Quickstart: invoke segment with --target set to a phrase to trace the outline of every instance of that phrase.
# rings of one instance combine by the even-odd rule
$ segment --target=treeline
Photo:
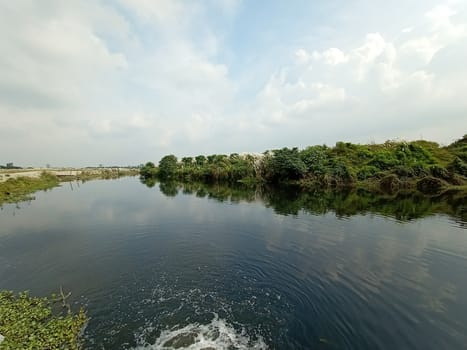
[[[467,134],[463,138],[445,147],[441,147],[435,142],[424,141],[402,142],[388,141],[382,144],[363,145],[339,142],[333,147],[323,146],[311,146],[301,150],[297,148],[284,148],[255,155],[240,155],[235,153],[230,155],[216,155],[178,158],[173,155],[163,156],[157,167],[150,161],[139,170],[143,178],[157,178],[161,180],[168,180],[214,182],[258,182],[274,184],[293,183],[309,188],[360,187],[387,192],[393,192],[403,189],[416,189],[425,193],[435,193],[452,186],[465,186],[467,182]]]

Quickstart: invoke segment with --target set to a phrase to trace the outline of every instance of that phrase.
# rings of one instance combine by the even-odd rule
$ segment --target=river
[[[90,321],[85,332],[85,348],[91,349],[462,349],[467,345],[467,236],[464,199],[451,200],[397,199],[314,194],[303,195],[292,190],[264,191],[152,183],[145,187],[137,178],[64,183],[61,187],[38,193],[33,201],[3,206],[0,212],[0,289],[29,290],[32,295],[49,295],[61,288],[72,293],[71,300],[74,308],[86,307]]]

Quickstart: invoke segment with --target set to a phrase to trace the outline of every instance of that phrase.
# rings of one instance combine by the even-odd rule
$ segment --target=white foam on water
[[[203,325],[198,323],[193,323],[184,327],[167,330],[162,331],[159,337],[154,344],[143,344],[136,347],[135,350],[165,350],[178,349],[201,350],[227,349],[231,350],[236,349],[240,350],[247,349],[252,349],[265,350],[268,348],[261,337],[255,340],[251,339],[244,330],[240,331],[235,330],[232,325],[228,324],[225,320],[221,319],[216,315],[212,321],[208,324]]]

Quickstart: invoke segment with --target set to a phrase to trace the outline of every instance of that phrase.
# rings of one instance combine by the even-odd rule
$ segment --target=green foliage
[[[457,156],[454,160],[448,167],[451,171],[458,173],[463,176],[467,177],[467,162],[465,162],[461,159],[458,157]]]
[[[183,166],[187,167],[192,165],[193,161],[193,158],[191,157],[183,157],[181,161],[182,161]]]
[[[282,148],[284,149],[274,151],[272,156],[269,160],[268,166],[269,170],[269,175],[270,180],[277,182],[288,180],[297,180],[303,177],[306,172],[307,168],[305,164],[300,157],[300,153],[297,148]]]
[[[389,151],[382,151],[377,153],[376,153],[372,160],[369,163],[369,165],[373,166],[380,170],[387,170],[395,167],[400,164],[400,161],[394,153]]]
[[[447,147],[453,154],[465,162],[467,162],[467,134],[465,134],[462,138],[456,141]]]
[[[204,155],[200,155],[195,157],[195,161],[197,166],[203,166],[206,162],[206,157]]]
[[[32,297],[26,292],[16,295],[12,292],[6,291],[0,291],[0,334],[4,335],[4,340],[0,345],[0,349],[10,350],[17,349],[65,349],[76,350],[81,349],[80,336],[86,324],[87,320],[85,313],[82,309],[76,314],[59,312],[54,312],[53,304],[56,303],[56,297],[44,298]]]
[[[284,148],[277,150],[264,152],[262,156],[242,156],[234,152],[228,156],[213,154],[206,157],[201,155],[194,158],[188,157],[182,158],[181,163],[177,163],[176,157],[172,155],[164,157],[159,164],[159,173],[156,172],[150,176],[163,179],[210,182],[238,182],[251,183],[258,182],[281,183],[299,183],[306,188],[321,187],[355,187],[379,190],[385,188],[386,193],[399,189],[417,189],[416,181],[428,176],[440,179],[443,186],[463,186],[467,181],[467,141],[465,137],[447,147],[441,147],[435,142],[424,141],[402,142],[388,141],[382,144],[361,145],[344,142],[337,142],[335,147],[319,146],[308,147],[302,150],[295,148]]]
[[[12,178],[4,182],[0,182],[0,204],[5,203],[13,203],[25,200],[31,199],[30,194],[42,190],[46,190],[55,187],[59,185],[59,181],[57,177],[49,173],[43,172],[39,178],[25,177]]]
[[[148,162],[143,166],[141,167],[140,172],[140,176],[144,178],[148,178],[155,177],[157,174],[158,169],[155,167],[154,163],[150,162]]]
[[[327,153],[326,154],[327,147],[323,146],[312,146],[314,147],[309,147],[305,149],[300,152],[300,157],[306,167],[306,171],[316,176],[323,176],[326,172],[326,166],[329,161],[329,157]]]
[[[375,167],[370,165],[364,165],[358,170],[357,175],[357,179],[360,180],[365,180],[369,178],[374,177],[378,172],[378,168]]]
[[[330,173],[332,177],[333,184],[339,185],[342,184],[349,184],[353,183],[355,179],[355,175],[350,166],[341,160],[332,160],[330,169]]]
[[[177,165],[178,161],[176,156],[172,155],[167,155],[162,158],[159,162],[159,176],[162,178],[167,179],[175,177],[177,170]]]
[[[214,163],[216,159],[216,155],[209,155],[208,154],[207,159],[208,164],[212,164]]]
[[[429,171],[432,176],[438,178],[448,180],[450,176],[448,171],[446,168],[436,165],[432,165],[431,167],[430,165]]]

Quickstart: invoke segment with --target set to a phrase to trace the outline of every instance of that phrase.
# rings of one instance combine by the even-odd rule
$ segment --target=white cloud
[[[123,54],[112,52],[90,27],[89,18],[84,21],[77,14],[82,10],[79,6],[62,9],[59,5],[56,11],[60,12],[58,19],[47,14],[38,17],[35,12],[37,7],[33,4],[27,6],[23,2],[23,7],[19,10],[7,4],[1,10],[0,30],[4,39],[0,41],[0,52],[9,54],[0,55],[0,88],[4,87],[7,93],[16,93],[17,99],[6,97],[2,102],[15,104],[52,105],[61,106],[71,104],[79,104],[87,96],[84,86],[88,86],[90,82],[97,82],[101,74],[117,69],[124,69],[127,63]],[[111,16],[105,15],[106,20]],[[55,2],[49,2],[51,6]]]
[[[151,0],[117,0],[129,10],[132,11],[145,21],[147,22],[154,21],[160,25],[168,25],[173,26],[179,24],[185,20],[190,18],[188,11],[187,6],[178,0],[159,0],[155,1]]]
[[[456,14],[456,12],[448,6],[444,5],[438,5],[427,12],[426,15],[433,23],[434,25],[434,30],[436,30],[443,26],[450,26],[451,22],[450,18],[454,15]]]
[[[139,129],[146,129],[152,126],[153,125],[153,121],[149,117],[142,114],[136,114],[132,115],[128,122],[129,126]]]
[[[425,64],[428,64],[436,53],[441,47],[436,45],[433,41],[426,37],[422,37],[407,41],[401,48],[402,53],[409,55],[413,54],[417,55],[422,59]]]
[[[298,49],[295,53],[295,56],[297,64],[305,64],[309,63],[312,57],[306,50],[302,49]]]
[[[319,129],[321,135],[338,135],[366,143],[372,134],[382,142],[384,138],[405,137],[418,138],[421,130],[430,130],[427,134],[433,135],[434,125],[443,126],[445,122],[444,116],[449,114],[453,124],[467,128],[467,124],[464,117],[467,105],[463,95],[467,71],[457,72],[458,76],[448,78],[449,62],[445,62],[443,75],[432,70],[431,63],[436,55],[444,49],[457,45],[465,45],[461,32],[462,25],[452,23],[451,18],[454,12],[439,8],[429,12],[429,32],[417,35],[414,30],[405,30],[411,36],[405,40],[395,38],[392,42],[379,33],[368,33],[362,44],[348,50],[348,55],[336,48],[310,53],[304,48],[295,52],[296,62],[302,64],[286,66],[272,76],[259,95],[258,103],[262,107],[257,109],[262,115],[263,123],[274,122],[299,145],[310,143],[308,134],[299,131]],[[306,69],[306,65],[312,58],[315,62],[312,74]]]
[[[336,65],[342,63],[344,63],[348,61],[349,57],[343,53],[340,49],[336,48],[330,48],[322,52],[313,51],[312,57],[316,60],[322,60],[326,63],[330,65]]]
[[[440,126],[440,138],[447,136],[446,121],[439,116],[448,116],[454,130],[466,129],[465,113],[467,106],[462,94],[467,87],[467,75],[462,58],[467,52],[466,12],[460,4],[452,3],[411,13],[405,20],[394,19],[393,29],[389,28],[384,13],[372,13],[372,24],[360,22],[350,37],[335,18],[336,33],[325,23],[315,30],[304,13],[301,29],[271,40],[259,21],[248,22],[249,3],[235,0],[205,1],[157,0],[73,1],[45,0],[40,2],[20,0],[0,4],[0,148],[8,150],[7,156],[17,163],[29,164],[60,163],[66,165],[101,163],[140,163],[171,152],[177,155],[242,151],[261,151],[267,148],[328,142],[339,138],[364,142],[370,139],[418,136],[422,129],[429,135],[435,135],[436,128]],[[276,17],[276,22],[299,23],[297,18]],[[250,57],[243,51],[250,49]]]

